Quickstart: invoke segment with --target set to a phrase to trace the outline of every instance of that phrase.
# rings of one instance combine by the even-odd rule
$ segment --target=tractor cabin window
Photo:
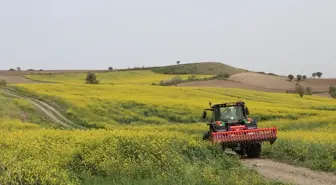
[[[233,106],[231,107],[221,107],[220,110],[220,120],[222,121],[235,120],[239,120],[244,119],[244,115],[243,110],[241,106]]]

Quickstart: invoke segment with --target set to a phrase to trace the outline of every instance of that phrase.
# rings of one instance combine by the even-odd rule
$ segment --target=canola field
[[[181,124],[162,125],[137,125],[133,127],[116,125],[115,129],[67,130],[56,128],[46,128],[38,123],[43,119],[34,107],[30,106],[27,101],[9,97],[0,93],[0,138],[0,184],[50,184],[55,185],[88,184],[150,184],[261,184],[267,184],[274,185],[279,183],[267,181],[255,172],[241,167],[236,159],[228,157],[223,157],[221,153],[208,143],[201,142],[197,133],[197,127],[187,127]],[[27,112],[27,120],[22,122],[20,111]]]
[[[96,73],[97,77],[101,84],[145,84],[158,83],[162,80],[164,81],[172,79],[175,75],[160,74],[152,72],[151,70],[136,70],[134,71],[120,71],[110,72]],[[60,83],[71,84],[83,84],[86,77],[86,73],[72,73],[68,74],[57,74],[35,75],[24,75],[28,78],[34,80],[46,82]],[[211,77],[214,75],[203,75],[193,75],[197,78],[201,78],[202,79]],[[188,79],[191,75],[185,74],[187,75],[178,75],[183,79]]]
[[[202,141],[203,134],[208,129],[205,121],[201,120],[202,110],[208,107],[208,102],[219,103],[237,101],[238,97],[247,103],[252,117],[259,121],[259,127],[275,126],[279,129],[278,140],[272,145],[264,144],[262,155],[275,159],[298,164],[317,170],[336,172],[336,126],[336,100],[313,96],[300,97],[292,94],[257,92],[237,89],[163,86],[154,86],[150,83],[163,80],[149,72],[141,78],[121,72],[125,77],[118,80],[111,76],[119,74],[112,72],[98,75],[107,83],[96,85],[84,84],[85,74],[63,75],[56,75],[52,78],[48,75],[32,77],[43,81],[56,80],[58,84],[23,84],[10,86],[45,101],[54,106],[72,120],[91,129],[87,130],[66,130],[45,128],[44,118],[36,116],[36,111],[30,106],[30,123],[22,123],[17,115],[2,115],[1,120],[12,120],[13,128],[0,126],[2,139],[0,146],[5,149],[0,151],[0,172],[0,183],[15,182],[24,182],[31,184],[78,184],[84,183],[92,184],[165,184],[275,184],[266,181],[257,174],[240,166],[237,160],[224,157],[217,147]],[[14,110],[29,106],[26,101],[12,105]],[[13,100],[6,103],[12,104]]]

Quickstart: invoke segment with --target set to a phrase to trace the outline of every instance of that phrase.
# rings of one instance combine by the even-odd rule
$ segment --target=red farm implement
[[[231,103],[218,104],[214,105],[209,109],[205,109],[203,113],[203,119],[205,119],[207,115],[206,110],[212,111],[212,115],[211,120],[209,124],[209,131],[205,133],[203,139],[206,140],[210,140],[214,144],[222,144],[223,149],[230,148],[240,155],[246,155],[250,157],[259,157],[261,152],[261,146],[263,142],[269,142],[272,144],[276,141],[277,137],[277,127],[267,128],[257,128],[257,121],[252,119],[248,117],[249,111],[244,102],[235,102]]]

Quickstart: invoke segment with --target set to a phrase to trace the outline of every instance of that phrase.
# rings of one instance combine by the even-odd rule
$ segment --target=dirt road
[[[277,162],[267,159],[242,159],[242,163],[246,166],[252,168],[256,170],[267,179],[279,181],[286,183],[301,185],[336,185],[336,175],[331,173],[321,172],[317,172],[306,168],[300,167],[295,166],[283,163]]]
[[[17,91],[12,89],[6,88],[7,89],[3,89],[3,92],[8,95],[14,97],[24,99],[28,101],[34,105],[43,112],[52,120],[57,123],[67,128],[74,128],[85,129],[84,127],[77,124],[71,121],[65,117],[58,111],[49,105],[44,102],[41,101],[34,98],[29,97]]]

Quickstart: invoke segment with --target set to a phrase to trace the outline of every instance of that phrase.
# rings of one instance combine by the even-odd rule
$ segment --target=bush
[[[301,84],[297,83],[296,86],[296,93],[297,93],[301,96],[299,97],[303,97],[304,93],[305,93],[305,89],[304,88]]]
[[[267,75],[275,76],[279,76],[277,74],[271,73],[267,73]]]
[[[220,74],[216,75],[216,79],[226,79],[230,77],[231,76],[227,73],[225,73],[221,72]]]
[[[86,84],[99,84],[99,80],[97,80],[97,76],[93,73],[89,72],[88,74],[87,72],[87,76],[85,80],[86,80]]]
[[[311,87],[306,87],[306,94],[311,95],[312,95],[312,92]]]
[[[188,79],[190,81],[192,81],[197,80],[196,75],[191,75],[193,76],[189,76]]]
[[[334,86],[330,86],[329,89],[329,93],[332,98],[336,98],[336,87]]]
[[[176,85],[182,82],[183,81],[181,77],[180,76],[176,76],[174,77],[173,77],[171,81],[173,85]]]
[[[160,82],[160,86],[166,86],[175,85],[179,84],[183,82],[182,78],[180,76],[176,76],[174,77],[170,80],[165,81],[161,80]]]
[[[4,80],[0,80],[0,88],[3,87],[7,86],[7,82]]]

